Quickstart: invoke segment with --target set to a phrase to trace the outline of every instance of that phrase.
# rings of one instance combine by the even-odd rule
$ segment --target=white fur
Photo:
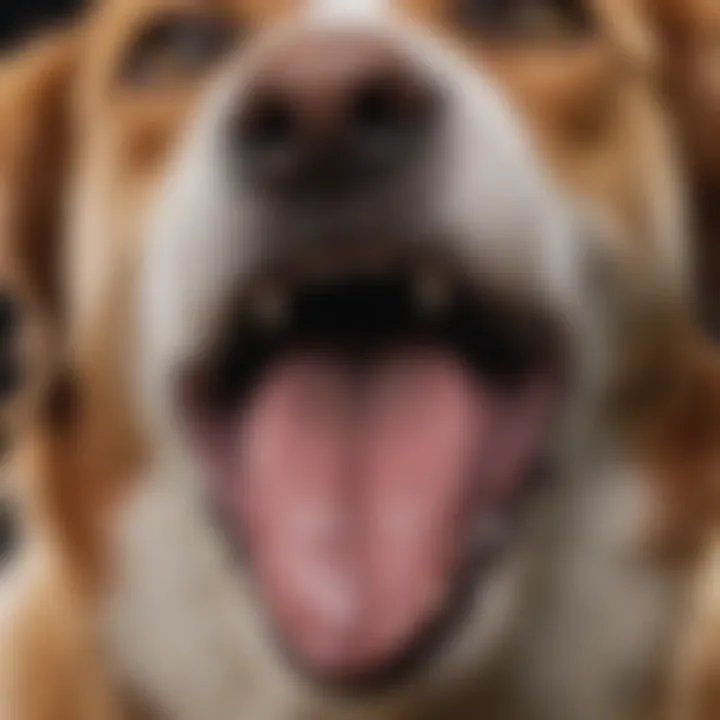
[[[129,509],[126,530],[127,574],[122,592],[111,609],[111,634],[120,668],[175,720],[225,720],[244,712],[249,718],[291,720],[306,712],[323,719],[366,718],[377,720],[399,717],[398,708],[412,708],[436,692],[446,692],[469,678],[477,685],[466,717],[476,717],[488,688],[482,683],[486,672],[495,678],[499,650],[509,650],[513,706],[507,717],[529,720],[612,720],[632,717],[632,690],[655,671],[670,629],[674,597],[671,579],[643,567],[634,553],[644,500],[643,478],[607,460],[607,447],[586,447],[583,457],[575,459],[535,526],[526,528],[513,551],[478,597],[474,614],[439,666],[396,694],[370,703],[342,703],[303,686],[273,654],[262,630],[262,611],[254,604],[252,592],[238,574],[237,563],[197,508],[202,506],[193,488],[198,479],[186,467],[162,467]]]

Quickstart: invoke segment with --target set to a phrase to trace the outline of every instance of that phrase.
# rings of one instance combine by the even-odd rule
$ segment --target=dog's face
[[[632,3],[579,0],[417,0],[206,2],[106,0],[86,19],[78,45],[79,66],[68,77],[71,155],[63,183],[68,212],[63,263],[69,294],[65,317],[82,393],[85,447],[94,447],[108,479],[127,473],[128,441],[141,439],[145,450],[133,472],[144,480],[111,504],[111,528],[130,513],[133,537],[118,553],[125,620],[153,617],[154,589],[160,587],[203,637],[216,620],[228,637],[230,664],[259,663],[267,648],[281,648],[303,675],[343,685],[397,679],[396,672],[440,667],[440,649],[471,668],[492,655],[505,628],[517,623],[511,601],[522,598],[519,554],[527,559],[527,504],[534,510],[538,470],[559,483],[566,457],[554,430],[580,402],[581,387],[608,351],[599,314],[592,309],[593,257],[620,259],[633,278],[666,277],[668,289],[678,281],[680,217],[661,114],[653,103],[640,18]],[[153,666],[160,643],[151,641],[141,672],[162,687],[173,652]],[[82,498],[83,511],[107,520],[106,510]]]

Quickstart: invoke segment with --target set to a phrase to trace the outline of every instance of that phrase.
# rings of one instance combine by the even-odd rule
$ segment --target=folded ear
[[[720,216],[720,3],[716,0],[647,0],[654,10],[663,50],[663,84],[669,108],[677,123],[687,166],[690,172],[691,195],[695,202],[699,239],[698,268],[706,302],[711,305],[710,319],[716,327],[720,318]]]
[[[71,92],[79,39],[75,31],[64,31],[43,38],[0,61],[0,442],[4,441],[31,408],[37,408],[40,390],[49,378],[62,317],[60,282],[61,228],[64,181],[69,155]]]
[[[62,188],[69,152],[69,127],[71,115],[71,89],[77,52],[78,36],[69,32],[41,39],[0,64],[0,205],[3,209],[2,226],[2,260],[11,264],[20,276],[27,292],[51,315],[56,315],[59,300],[58,275],[59,236]]]
[[[715,0],[650,0],[656,11],[656,17],[665,49],[665,81],[671,108],[677,117],[693,169],[702,176],[705,182],[712,182],[720,190],[720,71],[720,4]]]
[[[10,506],[12,472],[6,450],[35,412],[42,408],[57,366],[56,353],[59,347],[62,313],[60,291],[61,217],[63,186],[69,152],[70,93],[79,38],[69,32],[47,36],[0,61],[0,562],[14,544],[13,517]]]

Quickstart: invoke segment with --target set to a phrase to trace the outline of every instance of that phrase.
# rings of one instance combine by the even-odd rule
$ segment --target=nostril
[[[303,36],[283,47],[263,63],[242,97],[239,112],[232,119],[233,143],[239,144],[240,171],[253,188],[271,191],[273,196],[289,195],[293,198],[316,196],[324,198],[357,191],[366,185],[387,178],[391,180],[414,158],[422,155],[422,143],[427,136],[439,98],[433,83],[411,60],[395,48],[376,38],[354,34],[331,33]]]
[[[239,119],[239,138],[245,168],[255,180],[268,181],[290,174],[297,160],[302,138],[299,123],[290,100],[282,95],[263,94],[255,99]]]
[[[384,77],[378,77],[367,82],[358,89],[351,104],[349,123],[358,151],[364,154],[366,162],[396,162],[402,153],[411,149],[429,125],[436,105],[430,88],[417,87],[408,79]]]
[[[244,120],[243,134],[245,142],[257,148],[271,149],[286,146],[292,142],[296,132],[296,124],[290,104],[285,98],[269,95],[257,101]]]
[[[395,89],[386,82],[376,80],[368,84],[358,92],[351,110],[351,122],[359,133],[370,135],[380,135],[397,130],[402,123],[402,114],[399,99]]]

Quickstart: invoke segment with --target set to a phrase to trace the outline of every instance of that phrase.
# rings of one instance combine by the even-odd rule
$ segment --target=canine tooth
[[[414,289],[415,299],[419,307],[424,311],[432,313],[437,313],[441,312],[449,305],[452,294],[452,287],[449,278],[439,272],[423,272],[418,275],[415,281]]]
[[[280,327],[287,321],[289,309],[286,295],[281,288],[273,285],[268,285],[257,292],[254,298],[252,306],[253,315],[255,319],[259,324],[268,329],[274,329]]]

